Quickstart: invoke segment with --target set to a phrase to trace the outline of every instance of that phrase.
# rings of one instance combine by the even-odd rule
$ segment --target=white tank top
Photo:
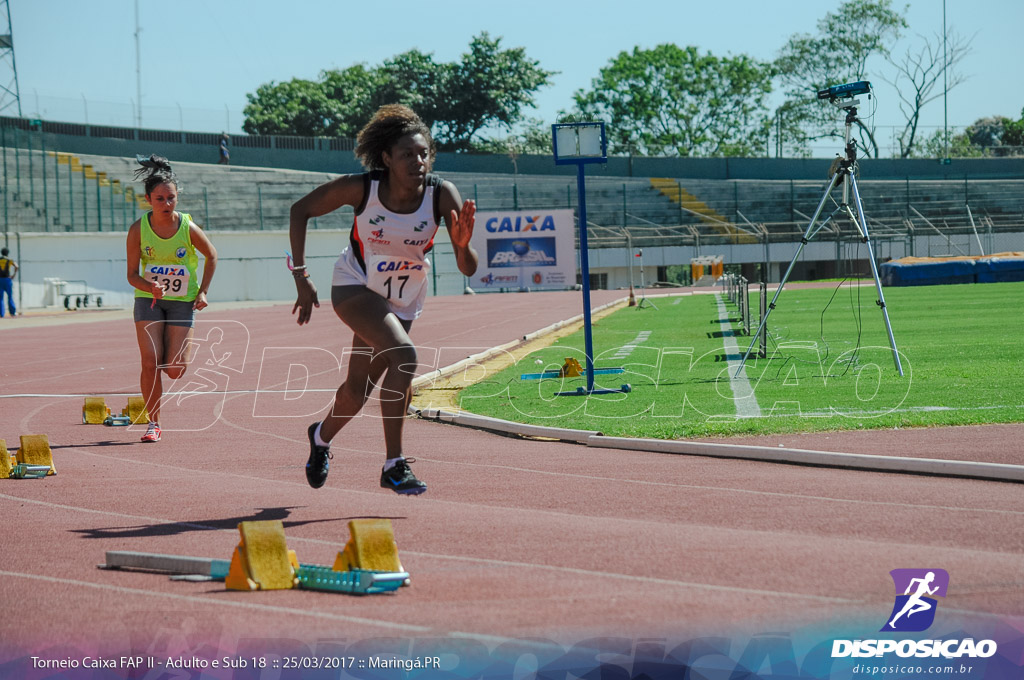
[[[410,307],[420,307],[426,295],[430,264],[426,256],[433,246],[434,237],[439,226],[435,216],[435,205],[443,179],[428,174],[422,202],[414,212],[406,214],[393,212],[384,206],[379,199],[380,173],[369,173],[369,184],[361,210],[357,210],[351,234],[350,253],[367,276],[367,288],[383,296],[396,311]]]

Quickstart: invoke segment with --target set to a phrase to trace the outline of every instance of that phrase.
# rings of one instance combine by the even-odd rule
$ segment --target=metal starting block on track
[[[409,577],[408,572],[386,572],[358,569],[340,572],[325,566],[309,565],[300,565],[297,574],[300,588],[305,589],[356,594],[373,594],[389,592],[399,589]]]
[[[109,426],[127,426],[132,424],[132,420],[130,416],[126,415],[109,415],[104,419],[103,424]]]
[[[28,465],[19,463],[13,466],[8,478],[18,479],[42,478],[47,476],[51,468],[46,465]]]
[[[47,435],[20,435],[20,446],[15,456],[11,456],[7,449],[5,440],[0,439],[0,478],[13,478],[17,479],[38,478],[56,474],[51,451]]]
[[[285,547],[283,524],[280,520],[243,522],[239,524],[241,539],[230,561],[195,557],[119,551],[106,551],[106,563],[98,566],[102,569],[131,569],[169,574],[172,580],[205,581],[224,581],[227,589],[244,591],[286,589],[295,588],[360,595],[392,592],[409,582],[409,574],[401,568],[389,520],[353,520],[349,522],[352,537],[343,551],[339,552],[334,568],[318,565],[299,564],[295,552]]]
[[[86,397],[84,402],[82,414],[82,420],[83,424],[100,424],[105,422],[105,418],[109,417],[111,413],[110,408],[106,406],[105,401],[103,397]]]
[[[145,424],[149,418],[144,399],[140,396],[131,396],[119,415],[112,413],[111,408],[107,406],[103,397],[86,397],[83,405],[82,418],[83,424],[102,424],[110,426],[121,426],[133,424]]]

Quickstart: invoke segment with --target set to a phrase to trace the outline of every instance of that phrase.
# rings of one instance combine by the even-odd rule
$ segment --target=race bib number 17
[[[367,277],[368,275],[367,287],[380,295],[397,307],[405,307],[417,300],[426,283],[426,274],[429,264],[423,261],[412,261],[399,257],[377,256],[369,259]]]

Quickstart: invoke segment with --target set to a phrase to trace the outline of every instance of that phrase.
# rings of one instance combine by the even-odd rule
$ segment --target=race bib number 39
[[[174,297],[184,296],[188,293],[190,276],[187,268],[177,265],[165,265],[151,264],[146,266],[144,276],[146,280],[157,282],[164,286],[164,295]]]
[[[398,307],[405,307],[417,300],[426,283],[426,276],[429,263],[422,261],[412,261],[400,257],[376,256],[370,258],[367,264],[367,287]]]

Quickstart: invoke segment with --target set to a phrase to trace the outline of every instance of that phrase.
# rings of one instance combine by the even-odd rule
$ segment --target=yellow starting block
[[[38,466],[46,465],[50,468],[48,475],[56,475],[51,451],[47,435],[20,435],[20,447],[16,456],[16,462],[27,465]]]
[[[353,520],[349,522],[350,539],[343,550],[339,552],[332,568],[300,565],[295,552],[287,549],[282,521],[277,520],[240,522],[241,541],[234,551],[225,581],[226,589],[245,591],[300,588],[299,577],[301,570],[319,569],[325,572],[384,572],[400,578],[406,586],[410,582],[400,562],[390,519],[374,520]]]
[[[9,478],[14,462],[11,455],[9,453],[4,439],[0,439],[0,479],[5,479]]]
[[[105,401],[103,397],[86,397],[83,407],[82,416],[82,420],[83,424],[103,424],[104,420],[111,414],[110,408],[106,406]]]
[[[577,359],[569,357],[565,359],[565,362],[561,368],[559,373],[559,377],[579,377],[583,375],[583,369]]]
[[[129,398],[128,403],[122,411],[121,416],[128,416],[133,424],[146,424],[149,420],[149,415],[145,405],[145,401],[142,396],[134,396]]]
[[[405,572],[400,562],[392,525],[390,519],[362,519],[349,521],[350,538],[344,549],[339,552],[332,569],[341,572],[357,569],[388,572]],[[406,578],[405,586],[409,584]]]
[[[224,580],[227,589],[247,591],[296,588],[317,591],[361,595],[390,593],[408,584],[409,574],[403,570],[370,569],[353,567],[342,571],[326,566],[299,563],[294,551],[287,550],[282,521],[244,521],[238,525],[242,537],[230,561],[187,556],[117,551],[108,551],[102,569],[140,569],[173,573],[172,579],[195,581]],[[355,520],[349,523],[353,538],[338,557],[339,563],[361,562],[365,566],[399,566],[390,520]]]
[[[227,589],[248,591],[257,590],[291,589],[298,585],[296,574],[299,565],[295,553],[287,549],[285,539],[283,524],[280,520],[241,522],[238,527],[241,535],[241,541],[234,551],[225,583]]]

